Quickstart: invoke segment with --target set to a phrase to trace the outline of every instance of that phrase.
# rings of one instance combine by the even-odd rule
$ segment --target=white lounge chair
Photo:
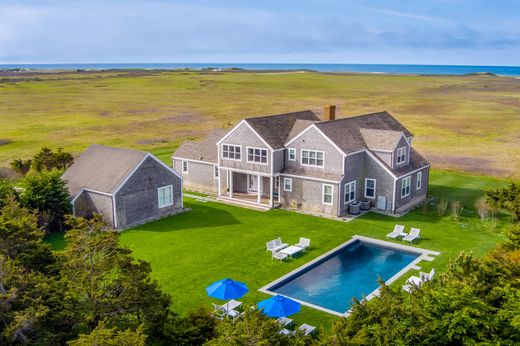
[[[410,234],[407,235],[401,240],[405,241],[412,242],[416,239],[420,238],[420,229],[416,228],[411,228]]]
[[[388,238],[390,238],[395,239],[401,236],[407,236],[406,232],[405,234],[404,231],[404,227],[405,226],[396,224],[393,231],[385,236]]]
[[[291,324],[293,321],[292,319],[285,317],[281,317],[276,320],[276,321],[281,327],[285,327]]]
[[[282,243],[281,238],[278,238],[276,239],[266,243],[266,250],[269,251],[273,252],[277,252],[289,246],[285,243]]]
[[[219,320],[223,320],[226,317],[227,313],[226,309],[216,304],[212,303],[214,310],[212,314],[212,316]]]
[[[272,255],[272,257],[273,259],[277,259],[281,261],[285,260],[285,259],[290,256],[284,253],[278,252],[274,252],[273,250]]]
[[[290,335],[294,334],[294,332],[285,328],[282,328],[279,332],[279,334],[286,335]]]
[[[299,243],[298,243],[294,245],[303,248],[305,251],[308,248],[310,248],[310,239],[306,238],[300,237]]]
[[[235,310],[237,308],[243,303],[235,300],[231,300],[225,304],[221,305],[219,305],[212,303],[214,310],[212,314],[216,319],[222,320],[226,317],[230,317],[234,319],[235,319],[242,316],[242,313],[239,312]]]
[[[432,280],[435,274],[435,271],[433,267],[429,274],[428,273],[420,272],[420,279],[424,282]]]
[[[407,284],[402,286],[403,290],[409,293],[411,293],[412,289],[412,285]]]
[[[308,335],[314,332],[316,328],[316,327],[307,324],[303,324],[297,329],[304,332],[304,335]]]

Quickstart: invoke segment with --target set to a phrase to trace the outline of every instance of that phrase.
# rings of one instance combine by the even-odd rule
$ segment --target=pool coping
[[[437,256],[441,254],[440,252],[430,250],[408,245],[400,244],[368,237],[358,235],[354,235],[351,239],[343,243],[321,255],[262,287],[257,291],[271,295],[277,295],[277,293],[269,290],[272,287],[302,271],[352,243],[358,241],[358,240],[363,242],[403,251],[419,254],[419,256],[389,279],[385,281],[385,285],[390,285],[423,260],[431,256]],[[347,317],[350,313],[350,309],[343,313],[342,313],[307,302],[289,297],[303,305],[338,316]],[[368,301],[379,295],[380,287],[379,287],[363,298]]]

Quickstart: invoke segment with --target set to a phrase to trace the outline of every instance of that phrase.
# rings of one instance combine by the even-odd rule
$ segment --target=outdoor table
[[[292,257],[292,255],[296,254],[303,251],[303,248],[301,247],[293,245],[283,249],[280,251],[279,252],[286,254],[291,257]]]
[[[222,305],[228,312],[237,308],[242,305],[242,302],[238,301],[233,299],[233,300],[228,301],[226,304]]]

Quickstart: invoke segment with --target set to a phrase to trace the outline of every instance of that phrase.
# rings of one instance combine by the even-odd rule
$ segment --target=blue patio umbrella
[[[237,299],[243,296],[249,291],[247,287],[244,283],[225,278],[219,281],[215,282],[206,288],[206,293],[207,292],[209,296],[219,299],[224,300]]]
[[[297,302],[287,297],[281,295],[277,295],[273,297],[265,300],[258,303],[258,309],[261,310],[263,309],[263,313],[269,317],[279,318],[280,317],[287,317],[300,311],[300,303]]]

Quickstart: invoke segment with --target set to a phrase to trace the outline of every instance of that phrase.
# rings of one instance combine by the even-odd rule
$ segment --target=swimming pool
[[[373,295],[379,286],[377,281],[380,276],[385,282],[392,281],[418,262],[425,253],[434,254],[426,250],[385,242],[357,236],[357,237],[267,286],[260,290],[267,293],[284,295],[299,301],[304,304],[337,314],[344,314],[350,309],[353,297],[361,299],[365,296]]]

